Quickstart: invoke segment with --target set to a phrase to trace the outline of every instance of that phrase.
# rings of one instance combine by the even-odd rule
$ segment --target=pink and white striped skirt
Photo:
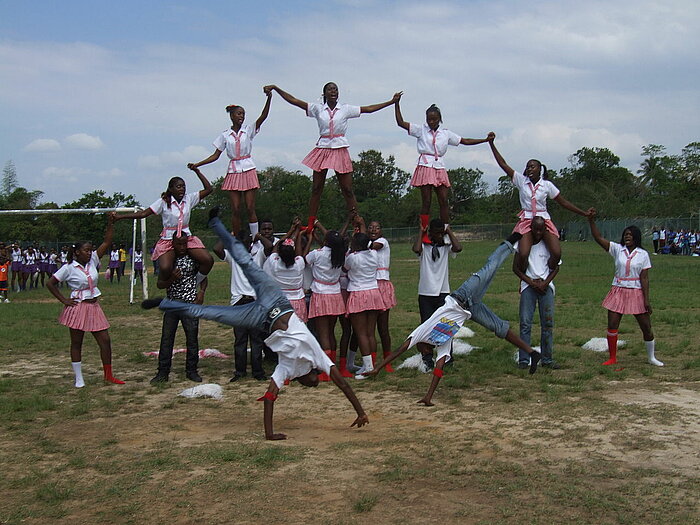
[[[389,310],[395,306],[396,306],[397,302],[395,295],[395,289],[393,283],[389,280],[379,279],[377,282],[384,306],[383,310]]]
[[[321,148],[315,147],[302,161],[301,163],[315,171],[321,171],[327,169],[331,169],[338,173],[350,173],[354,170],[347,147],[339,148]]]
[[[172,239],[163,239],[161,238],[156,244],[153,252],[151,256],[151,260],[154,261],[167,252],[173,250],[172,245]],[[198,248],[205,248],[205,247],[201,240],[197,236],[191,235],[188,238],[187,249]]]
[[[437,169],[430,167],[418,165],[414,172],[410,183],[412,187],[417,187],[429,185],[436,186],[444,186],[449,187],[451,186],[446,169]]]
[[[385,310],[385,305],[378,287],[373,289],[356,291],[350,291],[346,310],[348,315],[355,313],[358,313],[370,310]]]
[[[609,292],[602,303],[602,306],[608,310],[621,314],[631,314],[633,315],[646,313],[646,309],[644,305],[644,297],[641,288],[625,288],[617,286],[612,286]]]
[[[58,319],[59,323],[70,328],[87,332],[96,332],[108,329],[110,326],[105,315],[98,302],[90,302],[82,301],[74,306],[65,306],[64,309]]]
[[[304,323],[308,322],[308,312],[305,298],[301,298],[303,299],[298,299],[290,300],[290,304],[291,304],[296,314]]]
[[[514,226],[513,232],[519,233],[523,235],[531,231],[531,218],[521,218],[519,222]],[[559,238],[559,233],[556,227],[551,219],[545,219],[546,228],[548,232],[549,232],[556,237]]]
[[[312,318],[331,315],[344,315],[346,312],[346,306],[341,294],[340,293],[332,294],[326,294],[312,293],[309,308],[308,317]]]
[[[256,169],[255,168],[242,172],[228,172],[222,184],[221,189],[227,191],[245,191],[253,189],[257,189],[260,187]]]

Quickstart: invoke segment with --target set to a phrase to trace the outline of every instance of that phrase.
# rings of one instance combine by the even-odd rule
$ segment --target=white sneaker
[[[11,301],[7,298],[5,298],[4,303],[10,303]]]
[[[354,373],[360,372],[359,371],[363,368],[352,363],[348,363],[350,364],[346,364],[346,368],[349,372]]]
[[[356,372],[355,379],[358,380],[363,380],[368,378],[368,376],[362,375],[366,372],[372,372],[373,370],[373,366],[368,369],[364,368],[366,367],[362,367]]]
[[[652,357],[648,359],[649,364],[660,367],[663,367],[664,365],[665,364],[654,357]]]

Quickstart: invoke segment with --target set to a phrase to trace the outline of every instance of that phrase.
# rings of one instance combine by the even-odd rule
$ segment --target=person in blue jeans
[[[438,384],[444,373],[443,367],[450,358],[451,341],[464,323],[470,319],[485,327],[499,337],[505,339],[530,355],[529,373],[534,374],[541,357],[540,353],[534,350],[509,328],[509,323],[496,315],[482,300],[496,272],[503,263],[514,251],[513,244],[523,236],[518,233],[513,233],[494,250],[480,270],[474,273],[456,290],[447,297],[444,305],[434,312],[432,316],[417,327],[397,350],[393,352],[371,372],[364,374],[370,376],[375,375],[384,367],[412,346],[417,345],[419,350],[437,348],[437,356],[431,384],[427,393],[418,403],[433,407],[432,397]]]
[[[357,417],[351,425],[360,427],[370,422],[354,392],[333,363],[323,351],[317,341],[305,325],[296,315],[290,303],[275,281],[256,264],[241,242],[230,234],[218,217],[218,207],[211,210],[209,225],[218,235],[255,290],[256,300],[248,304],[229,306],[200,305],[159,298],[142,301],[142,307],[147,309],[159,306],[163,311],[181,312],[189,316],[217,321],[227,325],[262,329],[267,336],[265,343],[279,356],[279,362],[272,375],[268,390],[257,400],[264,401],[264,424],[266,440],[285,440],[287,435],[273,432],[273,407],[279,391],[287,381],[296,380],[302,385],[312,387],[318,386],[318,375],[323,372],[329,375],[331,379],[346,396],[356,411]]]
[[[550,254],[543,239],[546,231],[546,225],[543,217],[534,217],[531,222],[531,230],[533,238],[533,242],[528,259],[527,269],[524,273],[514,260],[513,271],[520,279],[520,300],[519,307],[520,329],[520,337],[526,344],[531,344],[531,335],[535,308],[538,307],[541,327],[540,343],[542,358],[541,366],[554,369],[560,369],[559,365],[553,360],[553,337],[555,304],[554,300],[555,290],[553,280],[559,270],[559,265],[552,271],[548,265]],[[529,367],[530,356],[522,349],[518,350],[518,368],[525,369]]]

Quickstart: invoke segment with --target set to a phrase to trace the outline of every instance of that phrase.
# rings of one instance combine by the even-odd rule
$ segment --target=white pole
[[[143,259],[144,263],[144,267],[142,273],[143,277],[142,281],[143,299],[149,299],[148,290],[148,273],[147,268],[145,263],[146,259],[147,247],[146,223],[146,219],[144,217],[141,221],[141,238]]]
[[[131,258],[130,291],[130,304],[134,304],[134,285],[135,281],[134,260],[134,256],[136,244],[137,226],[138,219],[133,219],[132,234]]]

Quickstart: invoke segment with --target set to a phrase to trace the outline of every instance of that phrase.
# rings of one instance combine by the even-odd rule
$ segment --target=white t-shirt
[[[274,252],[265,262],[263,268],[265,272],[269,275],[277,282],[288,300],[296,300],[304,298],[303,280],[305,265],[303,257],[299,256],[295,257],[294,263],[290,268],[286,267],[280,256]]]
[[[518,189],[519,193],[520,204],[522,209],[520,216],[529,219],[535,216],[540,216],[546,219],[551,219],[547,209],[547,198],[553,199],[557,197],[560,192],[556,186],[551,182],[542,178],[534,186],[528,177],[514,170],[513,180],[514,186]],[[533,215],[532,204],[533,187],[534,191],[536,204],[536,210]]]
[[[69,264],[65,264],[53,274],[59,282],[65,282],[71,290],[70,298],[79,301],[98,297],[102,294],[97,286],[99,271],[99,258],[96,251],[93,251],[91,258],[84,267],[74,260]],[[90,288],[88,278],[88,273],[93,284],[92,291]]]
[[[334,269],[331,264],[331,249],[325,245],[324,247],[314,250],[306,255],[306,264],[311,267],[313,275],[313,280],[311,286],[312,292],[323,294],[335,294],[340,293],[339,279],[342,266]]]
[[[409,124],[408,134],[417,138],[417,148],[419,155],[417,163],[420,166],[424,166],[439,169],[446,169],[441,158],[446,154],[448,146],[458,146],[462,140],[460,136],[446,129],[439,128],[435,131],[431,130],[427,123],[421,125],[413,124]]]
[[[256,297],[255,291],[245,276],[243,271],[232,256],[229,251],[225,249],[224,252],[225,256],[225,260],[231,267],[231,276],[230,285],[231,297],[230,304],[235,305],[240,300],[243,295],[254,297]]]
[[[444,305],[437,309],[430,318],[425,321],[420,325],[409,335],[410,343],[409,348],[414,346],[418,343],[425,343],[435,347],[437,350],[437,360],[444,356],[449,355],[451,346],[452,339],[466,321],[471,318],[471,313],[460,306],[452,296],[446,296]]]
[[[307,327],[293,312],[288,321],[288,329],[284,331],[278,329],[265,339],[264,343],[278,355],[278,363],[271,377],[278,388],[282,388],[286,379],[290,380],[309,373],[312,368],[318,368],[321,372],[329,373],[333,363],[323,351],[315,337],[311,333]]]
[[[256,167],[251,157],[252,147],[252,141],[258,132],[255,128],[254,124],[249,124],[243,123],[238,133],[234,132],[231,128],[223,131],[215,140],[212,144],[220,151],[226,151],[228,158],[232,161],[228,170],[229,173],[239,173],[253,169]]]
[[[166,202],[161,198],[154,202],[149,208],[156,214],[161,215],[163,226],[163,230],[161,233],[161,239],[171,240],[177,231],[179,221],[182,220],[182,229],[189,237],[191,233],[189,226],[190,215],[192,208],[200,202],[199,191],[186,194],[183,198],[180,204],[173,198],[171,200],[171,205],[169,209]]]
[[[526,274],[529,277],[534,280],[537,279],[546,280],[550,273],[548,262],[550,257],[550,253],[547,248],[544,240],[541,241],[531,246]],[[524,291],[529,285],[524,281],[520,280],[520,292]],[[555,294],[555,288],[553,280],[548,285]],[[519,253],[519,243],[516,242],[514,246],[515,251]],[[562,265],[561,259],[558,264]]]
[[[449,240],[449,236],[445,235],[444,239],[445,245],[436,247],[440,255],[434,262],[432,256],[434,244],[422,244],[422,252],[420,256],[420,266],[418,291],[419,295],[432,296],[438,296],[442,294],[450,292],[448,265],[448,258],[455,258],[457,253],[451,251],[452,246]]]
[[[630,253],[626,247],[620,244],[611,241],[608,253],[615,259],[615,276],[612,283],[613,286],[628,288],[636,288],[641,289],[640,275],[642,270],[651,268],[651,262],[647,251],[641,248],[637,247]]]
[[[254,261],[262,268],[267,258],[264,252],[264,246],[261,240],[257,240],[252,244],[250,249],[250,253]],[[272,246],[274,247],[280,239],[273,237],[272,240]]]
[[[330,110],[327,104],[309,103],[307,113],[308,117],[316,118],[318,124],[320,137],[316,145],[318,148],[346,148],[350,146],[345,136],[348,125],[348,119],[353,118],[358,118],[361,114],[361,108],[358,106],[353,106],[345,104],[337,104],[335,110]]]
[[[375,250],[368,249],[363,251],[353,252],[348,255],[345,260],[344,266],[348,271],[348,285],[347,290],[350,292],[374,289],[378,288],[377,279],[378,256]]]
[[[383,237],[379,237],[374,242],[382,244],[382,248],[375,250],[378,256],[377,280],[390,280],[390,275],[389,271],[390,263],[390,255],[391,251],[389,243],[387,239]]]

